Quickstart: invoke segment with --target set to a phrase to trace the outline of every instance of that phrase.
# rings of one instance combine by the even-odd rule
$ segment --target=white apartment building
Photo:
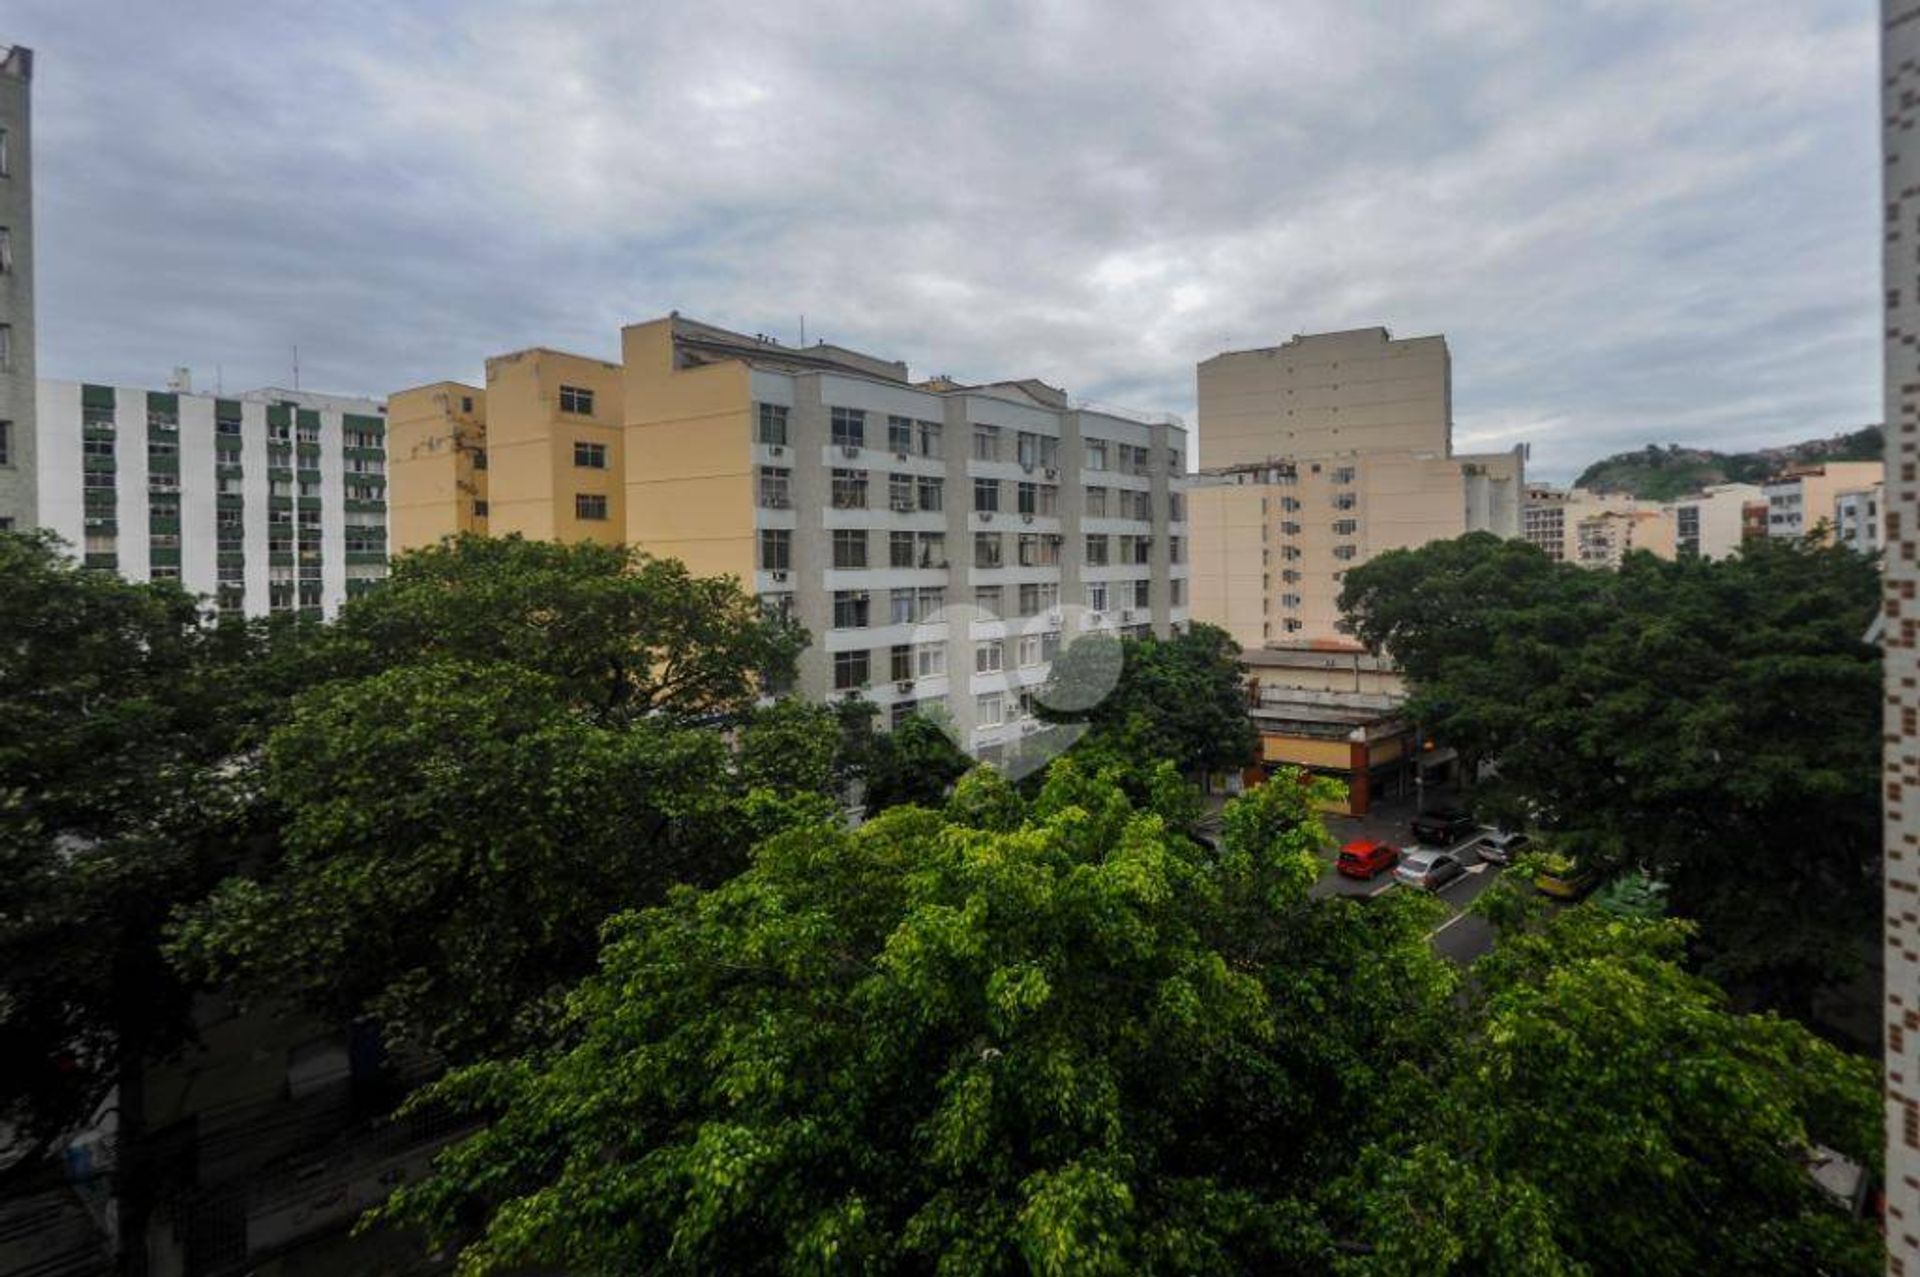
[[[379,401],[265,388],[231,397],[42,379],[38,387],[37,495],[40,524],[58,533],[83,554],[85,563],[135,581],[172,580],[208,599],[222,614],[255,616],[294,611],[317,617],[333,615],[344,601],[386,576],[385,408]]]
[[[1061,648],[1090,631],[1166,636],[1188,622],[1188,536],[1184,498],[1185,431],[1177,419],[1094,408],[1036,380],[966,386],[947,378],[911,381],[906,365],[832,346],[792,347],[674,316],[627,328],[623,334],[627,540],[653,553],[680,558],[698,573],[729,572],[750,583],[769,606],[794,616],[814,638],[799,662],[799,693],[819,699],[862,697],[879,705],[888,723],[921,709],[939,709],[966,748],[991,760],[1017,755],[1020,739],[1039,730],[1034,700]]]
[[[1755,508],[1766,505],[1764,489],[1754,484],[1728,483],[1708,486],[1699,494],[1671,502],[1665,507],[1673,521],[1674,550],[1677,557],[1726,558],[1735,553],[1754,529],[1752,521]]]
[[[1835,544],[1868,554],[1879,552],[1885,546],[1885,531],[1884,484],[1876,484],[1863,488],[1851,489],[1835,494],[1833,522]]]
[[[32,51],[18,45],[0,48],[0,530],[32,527],[35,523],[35,331],[31,111]]]

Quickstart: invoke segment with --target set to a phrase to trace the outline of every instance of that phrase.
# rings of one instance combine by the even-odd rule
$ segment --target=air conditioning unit
[[[994,511],[981,511],[977,513],[982,522],[991,522],[994,517]]]
[[[905,461],[909,459],[909,454],[905,451],[895,451],[895,459],[899,461]]]
[[[1034,521],[1035,516],[1031,513],[1027,513],[1022,515],[1023,523],[1032,524]]]
[[[907,513],[913,512],[915,508],[914,504],[910,501],[902,499],[897,499],[891,502],[891,508],[894,512]]]
[[[1031,474],[1035,468],[1035,463],[1031,461],[1022,461],[1020,464],[1022,470],[1026,473]]]
[[[771,580],[776,583],[782,583],[788,580],[789,573],[785,570],[775,570],[770,573]]]
[[[786,496],[775,494],[767,497],[765,503],[767,508],[778,509],[785,509],[790,507],[790,501]]]
[[[1058,625],[1061,619],[1061,612],[1057,609],[1049,611],[1046,615],[1046,619],[1049,624]]]
[[[846,444],[842,444],[841,450],[843,457],[852,458],[859,456],[861,450],[858,445]]]
[[[1059,475],[1057,468],[1051,467],[1044,468],[1044,477],[1051,480],[1058,479]]]
[[[776,457],[784,455],[785,449],[783,445],[775,444],[769,446],[769,454]]]
[[[897,681],[895,685],[897,694],[906,694],[911,693],[915,685],[913,679],[902,679]]]

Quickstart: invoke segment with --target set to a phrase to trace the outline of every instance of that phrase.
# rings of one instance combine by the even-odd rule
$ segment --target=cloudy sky
[[[41,375],[159,385],[175,364],[232,388],[286,381],[297,342],[305,387],[379,393],[444,376],[476,379],[485,355],[536,343],[613,356],[620,324],[675,310],[740,329],[827,338],[968,380],[1031,375],[1111,403],[1192,414],[1194,362],[1222,349],[1272,344],[1296,332],[1375,324],[1450,338],[1460,446],[1532,444],[1535,471],[1562,479],[1599,454],[1656,440],[1733,447],[1818,435],[1879,419],[1875,8],[1866,0],[1256,0],[1215,3],[655,3],[651,0],[305,0],[11,0],[0,37],[35,47]]]

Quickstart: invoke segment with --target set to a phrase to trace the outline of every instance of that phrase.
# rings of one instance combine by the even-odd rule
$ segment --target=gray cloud
[[[1852,426],[1878,417],[1876,72],[1872,13],[1846,0],[1339,2],[676,5],[563,0],[396,5],[25,0],[0,36],[36,46],[42,368],[47,375],[153,383],[179,362],[234,385],[283,382],[297,342],[307,385],[377,392],[444,376],[476,377],[484,355],[536,342],[612,355],[619,325],[673,308],[748,330],[828,336],[963,378],[1038,375],[1091,397],[1189,415],[1197,359],[1301,331],[1375,323],[1451,339],[1461,445],[1534,444],[1535,469],[1562,478],[1598,454],[1655,440],[1744,447]]]

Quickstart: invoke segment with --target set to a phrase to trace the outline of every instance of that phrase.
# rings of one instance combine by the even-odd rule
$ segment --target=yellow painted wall
[[[388,399],[389,536],[392,553],[432,545],[456,533],[487,530],[487,519],[476,514],[475,502],[487,500],[487,471],[474,468],[475,450],[485,444],[485,396],[480,389],[454,382],[440,382],[395,393]]]
[[[1348,770],[1353,759],[1349,742],[1261,733],[1262,757],[1264,761],[1295,763],[1306,766]]]
[[[624,537],[624,453],[622,369],[617,364],[537,347],[487,360],[490,530],[499,535],[517,533],[533,539],[588,540],[615,543]],[[607,469],[597,470],[574,465],[575,440],[600,443],[607,448]],[[561,386],[582,387],[593,391],[593,412],[588,416],[560,409]],[[606,495],[608,512],[606,520],[578,520],[575,497],[584,493]]]
[[[1263,577],[1262,498],[1268,490],[1257,486],[1218,485],[1190,488],[1187,497],[1190,538],[1190,607],[1192,618],[1225,628],[1242,647],[1259,647],[1265,642],[1267,617]]]
[[[657,556],[679,558],[697,575],[732,574],[750,586],[754,579],[756,498],[751,426],[753,412],[750,367],[742,361],[729,361],[688,369],[675,369],[671,317],[628,327],[623,332],[626,471],[626,533],[628,541]]]

